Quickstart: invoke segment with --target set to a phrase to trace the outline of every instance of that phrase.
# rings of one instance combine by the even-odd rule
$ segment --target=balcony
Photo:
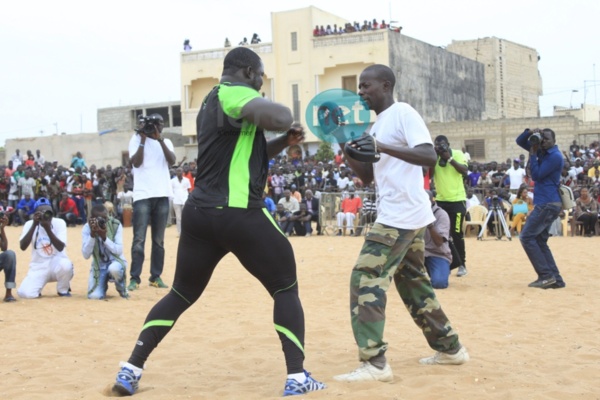
[[[194,51],[182,53],[182,63],[193,62],[202,60],[217,59],[223,59],[228,52],[228,51],[236,47],[222,47],[224,48],[211,49],[199,51]],[[250,49],[257,53],[272,53],[272,43],[262,43],[246,46]]]

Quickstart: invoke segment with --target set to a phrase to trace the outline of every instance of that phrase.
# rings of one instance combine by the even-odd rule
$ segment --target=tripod
[[[495,233],[497,240],[501,240],[503,233],[510,242],[512,238],[511,234],[504,216],[504,212],[497,199],[492,199],[492,205],[488,212],[483,226],[477,238],[478,240],[482,240],[484,229],[487,229],[488,223],[491,219],[493,220]]]

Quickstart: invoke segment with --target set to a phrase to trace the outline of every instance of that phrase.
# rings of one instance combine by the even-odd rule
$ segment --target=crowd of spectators
[[[13,226],[23,225],[34,211],[32,205],[41,196],[49,199],[56,215],[66,220],[69,226],[85,223],[93,205],[109,202],[114,206],[113,214],[122,220],[122,210],[132,204],[133,177],[129,166],[118,167],[87,165],[79,151],[68,166],[46,161],[38,149],[35,154],[28,150],[24,157],[17,150],[4,168],[4,173],[0,179],[0,201]],[[318,222],[319,207],[318,200],[322,193],[341,193],[344,199],[352,189],[361,193],[363,202],[368,196],[371,201],[374,187],[364,187],[361,181],[345,163],[341,151],[330,160],[317,161],[313,154],[303,158],[280,155],[271,160],[265,195],[265,202],[270,213],[279,221],[279,216],[301,214],[302,224],[286,223],[284,227],[289,236],[301,231],[303,236],[310,236],[313,228],[307,229],[307,214],[311,215],[310,222]],[[467,191],[467,207],[478,204],[485,206],[492,192],[512,204],[521,188],[528,188],[527,194],[531,197],[535,183],[529,179],[526,155],[521,154],[504,162],[491,161],[485,162],[470,161],[470,155],[466,152],[469,172],[464,181]],[[587,146],[579,146],[575,140],[568,150],[564,150],[565,163],[561,179],[562,183],[572,188],[577,200],[581,195],[584,188],[591,199],[596,205],[600,200],[600,147],[597,141]],[[184,159],[170,171],[173,178],[177,175],[177,166],[182,169],[184,177],[190,181],[190,191],[194,189],[195,161],[188,162]],[[594,231],[589,229],[590,221],[583,210],[570,210],[575,217],[585,219],[586,234],[594,235]],[[434,186],[425,173],[425,186],[435,190]],[[513,233],[517,234],[523,221],[518,217],[519,224],[515,224]],[[277,213],[276,204],[283,204],[285,212]],[[320,225],[316,234],[323,234]]]
[[[285,155],[271,160],[267,187],[266,200],[275,204],[282,202],[290,217],[298,208],[287,208],[286,191],[290,194],[295,193],[299,197],[295,205],[306,201],[304,194],[308,189],[311,197],[319,198],[322,193],[340,192],[345,199],[352,188],[365,193],[362,200],[369,198],[374,191],[374,187],[363,187],[362,183],[344,162],[341,151],[330,161],[317,161],[312,157],[288,159]],[[463,180],[467,191],[467,207],[474,205],[490,206],[491,198],[496,195],[506,201],[510,227],[513,234],[518,234],[526,220],[526,216],[532,209],[532,201],[526,201],[526,196],[532,200],[534,183],[530,178],[527,166],[528,160],[526,154],[520,154],[503,162],[492,161],[488,162],[471,161],[469,153],[463,150],[468,160],[468,173]],[[586,146],[578,146],[575,141],[569,150],[563,152],[565,160],[562,183],[572,188],[577,200],[583,191],[588,192],[591,199],[596,203],[600,202],[600,154],[598,141]],[[580,221],[585,220],[584,233],[591,237],[596,234],[590,227],[597,219],[588,216],[581,205],[579,209],[568,210],[575,220]],[[424,186],[435,191],[434,184],[425,172]],[[294,224],[289,222],[283,226],[289,235],[294,234]],[[274,206],[268,210],[278,218]],[[593,210],[597,209],[586,200],[587,205]],[[287,215],[282,209],[280,216]],[[514,215],[508,211],[515,211]]]
[[[3,168],[3,173],[0,178],[0,200],[3,212],[7,214],[11,225],[16,226],[22,225],[31,218],[33,211],[33,205],[38,198],[44,197],[50,200],[55,215],[63,219],[71,226],[85,223],[93,205],[108,202],[114,204],[118,203],[122,205],[133,198],[125,194],[133,188],[133,179],[128,167],[119,167],[114,169],[109,165],[98,168],[94,165],[87,165],[79,151],[67,167],[55,161],[51,162],[45,160],[38,149],[35,156],[28,149],[26,158],[17,150]],[[25,162],[33,158],[33,162]]]
[[[373,31],[385,29],[392,29],[399,32],[402,27],[393,28],[383,20],[379,23],[375,18],[372,21],[364,20],[362,24],[356,21],[352,23],[346,23],[343,27],[336,24],[323,26],[324,25],[316,25],[313,31],[313,36],[316,37],[348,33],[359,32]]]

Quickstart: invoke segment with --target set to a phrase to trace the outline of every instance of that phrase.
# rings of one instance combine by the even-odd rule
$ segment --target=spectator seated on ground
[[[362,202],[360,197],[355,196],[355,188],[350,188],[348,192],[349,195],[341,203],[340,210],[337,214],[337,219],[338,231],[337,236],[342,236],[342,230],[345,221],[346,224],[346,228],[350,230],[350,235],[354,235],[354,222],[357,215],[362,207]]]
[[[24,198],[20,200],[17,206],[17,211],[20,220],[22,224],[31,219],[32,214],[33,215],[35,207],[35,200],[31,198],[31,196],[28,192],[24,197]]]
[[[306,203],[300,203],[300,210],[295,212],[290,216],[290,220],[293,221],[293,225],[296,235],[301,236],[311,236],[312,234],[311,218],[312,218],[311,214],[307,210]]]
[[[277,222],[279,227],[283,233],[287,236],[291,235],[294,224],[290,217],[291,217],[292,213],[286,209],[283,204],[279,203],[276,205],[275,220]]]
[[[74,200],[68,196],[68,193],[64,192],[61,195],[61,200],[59,204],[59,210],[58,217],[65,221],[67,226],[75,226],[79,217],[79,213],[76,204]]]
[[[263,191],[262,197],[268,212],[273,217],[276,211],[276,205],[272,199],[268,196],[267,192]]]

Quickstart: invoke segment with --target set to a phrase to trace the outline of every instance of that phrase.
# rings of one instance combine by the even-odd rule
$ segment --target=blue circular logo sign
[[[306,110],[305,117],[306,123],[311,132],[317,136],[320,140],[332,143],[343,143],[353,140],[362,136],[371,122],[371,113],[368,106],[357,94],[345,89],[332,89],[321,92],[310,101]]]

